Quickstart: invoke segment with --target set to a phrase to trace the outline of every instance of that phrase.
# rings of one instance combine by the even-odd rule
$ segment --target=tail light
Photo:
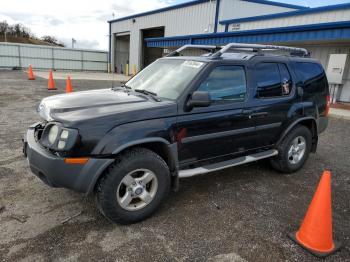
[[[328,116],[330,108],[331,102],[331,96],[328,95],[326,98],[326,103],[325,116]]]

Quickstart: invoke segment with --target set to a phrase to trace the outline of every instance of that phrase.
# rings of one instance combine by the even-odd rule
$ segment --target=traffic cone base
[[[340,242],[334,241],[333,246],[330,250],[326,251],[323,251],[315,250],[299,241],[297,237],[297,232],[289,234],[288,233],[288,237],[292,239],[295,243],[299,245],[304,249],[312,254],[317,257],[322,258],[326,257],[338,251],[342,246],[342,245]]]

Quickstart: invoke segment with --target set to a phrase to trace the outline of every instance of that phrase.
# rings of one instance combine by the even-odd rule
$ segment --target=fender
[[[169,165],[170,170],[172,174],[172,176],[177,176],[179,168],[178,156],[177,143],[171,143],[168,141],[162,138],[158,137],[149,137],[151,138],[146,138],[137,140],[135,141],[129,142],[120,146],[113,151],[113,155],[117,155],[118,154],[124,150],[133,146],[156,142],[159,142],[167,146],[167,155],[169,160],[167,164]]]
[[[92,152],[93,155],[111,155],[116,154],[127,147],[132,145],[139,144],[143,142],[160,142],[164,143],[168,145],[175,142],[174,133],[176,125],[176,117],[171,117],[167,118],[155,119],[139,121],[119,125],[110,130],[98,143],[95,147]]]
[[[134,141],[125,144],[119,147],[115,150],[113,151],[113,155],[117,155],[118,154],[124,150],[133,146],[135,146],[149,143],[158,142],[163,143],[167,148],[167,156],[169,160],[167,164],[168,164],[171,172],[173,176],[177,176],[178,171],[179,169],[178,156],[177,143],[170,143],[166,140],[162,138],[156,137],[150,137],[152,138],[147,138]]]
[[[129,142],[120,146],[113,151],[112,154],[115,155],[116,155],[125,149],[136,145],[148,143],[155,142],[160,142],[168,146],[170,145],[170,142],[164,139],[165,138],[155,137],[151,137],[149,138],[145,138],[134,141]]]
[[[137,140],[135,141],[129,142],[120,146],[113,151],[113,155],[116,155],[124,150],[133,146],[145,144],[147,143],[158,142],[162,143],[167,146],[168,150],[167,149],[168,156],[171,162],[172,170],[172,175],[174,178],[174,180],[177,176],[178,172],[178,166],[177,143],[170,143],[166,140],[162,138],[156,137],[149,137],[151,138],[146,138]],[[93,190],[99,178],[103,173],[103,172],[108,166],[114,162],[113,158],[108,164],[108,165],[103,167],[103,170],[100,170],[100,172],[96,172],[92,178],[90,184],[86,193],[87,195],[91,193]]]
[[[318,134],[318,130],[317,120],[313,117],[309,116],[307,117],[300,118],[290,124],[282,133],[276,144],[277,145],[279,145],[287,134],[298,124],[303,121],[308,120],[312,120],[314,122],[316,130],[315,135],[314,135],[317,141]]]

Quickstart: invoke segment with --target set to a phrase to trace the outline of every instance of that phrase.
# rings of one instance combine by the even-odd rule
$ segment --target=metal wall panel
[[[94,52],[83,52],[83,60],[92,61],[99,61],[103,62],[107,61],[108,57],[107,53],[103,52],[105,53],[100,52],[102,53]]]
[[[334,23],[321,26],[322,25],[317,25],[297,26],[280,28],[264,29],[252,30],[214,34],[198,35],[175,37],[146,39],[148,47],[165,47],[180,46],[186,44],[195,44],[208,45],[206,44],[215,45],[226,44],[231,42],[250,43],[265,43],[288,42],[305,42],[315,41],[346,40],[350,39],[350,22],[341,22],[339,23]]]
[[[51,69],[52,67],[52,60],[47,59],[35,58],[28,58],[22,57],[21,60],[21,65],[22,63],[23,67],[27,67],[29,64],[33,66],[33,68],[47,69]]]
[[[5,68],[9,67],[13,68],[11,67],[19,67],[19,58],[17,57],[1,57],[0,60],[0,67],[5,67]]]
[[[82,58],[82,54],[81,52],[77,52],[72,50],[54,49],[53,54],[55,59],[59,59],[74,60],[81,60]]]
[[[75,70],[82,70],[82,62],[80,61],[61,60],[55,60],[55,67],[56,69]]]
[[[118,33],[130,32],[130,66],[136,65],[139,69],[141,62],[141,30],[146,28],[165,27],[165,37],[170,36],[174,36],[194,34],[209,33],[214,32],[214,26],[216,6],[216,1],[210,1],[199,4],[147,15],[114,22],[111,25],[112,36]],[[219,20],[222,20],[234,17],[237,18],[256,15],[278,13],[296,10],[295,9],[272,5],[262,4],[249,2],[238,0],[221,0],[219,15]],[[115,37],[111,37],[112,62],[112,68],[115,63],[114,46],[115,48]],[[224,31],[224,26],[218,24],[218,31]]]
[[[57,47],[23,44],[7,43],[0,43],[0,67],[11,68],[17,67],[26,68],[30,64],[36,69],[79,70],[107,71],[108,52],[94,50],[82,49],[59,48]]]
[[[52,57],[52,48],[31,47],[25,46],[20,46],[20,52],[21,56],[25,57],[42,58],[47,58],[51,59]]]
[[[0,56],[19,56],[19,53],[18,46],[10,45],[6,44],[3,44],[1,48],[0,49]]]
[[[344,21],[349,21],[350,17],[350,9],[345,9],[343,10],[338,10],[322,12],[317,13],[307,14],[292,16],[277,18],[262,20],[243,22],[240,23],[240,30],[250,30],[255,29],[270,28],[301,25],[320,23],[324,23]]]
[[[95,71],[107,71],[107,65],[106,63],[96,62],[84,62],[83,65],[83,70],[85,70],[90,71],[88,70]]]
[[[293,11],[297,9],[294,9],[278,6],[262,4],[255,3],[237,0],[222,0],[220,6],[219,17],[219,21],[230,19],[236,19],[246,17],[257,16],[261,15],[279,13]],[[218,24],[218,32],[224,32],[225,26]]]
[[[130,31],[130,66],[136,65],[138,69],[140,68],[141,40],[141,30],[143,29],[159,27],[165,27],[165,36],[174,36],[188,34],[209,33],[213,32],[214,25],[216,1],[212,1],[195,5],[154,14],[135,18],[135,22],[131,19],[111,23],[111,31],[113,35]],[[115,37],[111,37],[112,41],[111,45],[112,51],[112,65],[114,65],[114,57]]]

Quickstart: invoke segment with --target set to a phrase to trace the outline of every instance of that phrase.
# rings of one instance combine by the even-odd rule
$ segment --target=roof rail
[[[222,49],[215,53],[209,58],[214,59],[216,59],[221,57],[221,55],[227,52],[232,49],[252,49],[253,52],[257,52],[269,50],[277,50],[286,51],[290,53],[291,55],[302,56],[306,57],[309,56],[309,52],[305,49],[304,48],[300,48],[284,46],[267,45],[253,44],[252,44],[231,43],[223,47],[222,48]]]
[[[185,45],[172,52],[165,56],[168,57],[178,56],[181,54],[179,53],[185,50],[185,49],[189,49],[191,48],[195,49],[208,50],[212,52],[219,48],[217,46],[209,45],[195,45],[187,44],[189,45]]]

